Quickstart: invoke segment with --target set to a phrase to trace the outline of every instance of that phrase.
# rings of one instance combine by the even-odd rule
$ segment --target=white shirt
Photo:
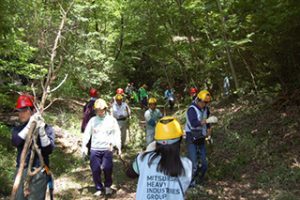
[[[187,190],[192,178],[192,164],[190,160],[185,157],[181,157],[181,161],[183,165],[185,174],[178,177],[174,177],[168,176],[162,173],[157,171],[157,166],[161,157],[157,157],[152,163],[149,168],[148,162],[151,154],[146,155],[142,161],[141,158],[142,153],[136,159],[139,177],[138,182],[136,197],[137,200],[144,199],[153,199],[176,200],[184,200],[184,194],[186,190]]]
[[[121,135],[119,126],[116,119],[110,115],[106,114],[104,118],[100,118],[99,116],[95,116],[90,119],[88,123],[84,132],[83,141],[83,146],[86,146],[92,136],[91,149],[94,150],[98,150],[102,151],[107,150],[111,150],[111,146],[116,146],[120,151],[121,147]]]

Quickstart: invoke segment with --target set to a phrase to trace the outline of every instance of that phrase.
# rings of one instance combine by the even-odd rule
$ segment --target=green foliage
[[[15,159],[12,159],[15,157],[16,151],[11,145],[11,134],[10,129],[6,126],[4,124],[0,123],[0,153],[1,157],[0,162],[0,185],[1,185],[0,189],[0,193],[6,195],[10,194],[11,189],[13,181],[14,174],[16,169],[15,166]]]

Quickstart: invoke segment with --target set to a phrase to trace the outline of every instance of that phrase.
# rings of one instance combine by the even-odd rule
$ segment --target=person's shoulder
[[[111,115],[106,115],[105,118],[105,120],[112,121],[117,121],[116,118]]]
[[[20,125],[19,125],[12,127],[11,131],[14,133],[15,132],[20,132],[25,126],[26,125],[22,124]]]
[[[181,157],[181,161],[183,162],[183,165],[188,165],[188,166],[192,165],[192,163],[190,159],[186,157]]]

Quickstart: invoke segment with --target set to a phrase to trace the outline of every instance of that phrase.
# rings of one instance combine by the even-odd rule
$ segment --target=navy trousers
[[[110,151],[99,151],[91,150],[90,159],[90,165],[92,173],[93,179],[95,186],[96,190],[101,190],[103,189],[103,185],[101,177],[101,173],[103,170],[104,178],[104,187],[110,187],[112,184],[112,179],[113,159],[113,153]]]

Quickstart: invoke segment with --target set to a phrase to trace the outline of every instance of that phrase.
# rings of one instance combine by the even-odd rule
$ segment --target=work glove
[[[42,117],[39,113],[35,113],[32,117],[33,117],[34,121],[36,121],[37,125],[36,124],[36,129],[37,129],[41,144],[42,147],[46,147],[46,146],[50,145],[50,140],[47,134],[46,135],[45,126],[46,125],[43,118]]]
[[[217,123],[218,121],[217,117],[213,116],[209,117],[207,120],[206,118],[206,123]]]
[[[22,138],[24,140],[25,140],[31,125],[33,121],[37,122],[39,118],[41,118],[40,114],[36,113],[35,114],[31,116],[27,124],[18,134],[18,136]]]
[[[148,125],[153,126],[151,127],[155,127],[156,123],[153,119],[151,119],[148,121]]]
[[[208,144],[213,144],[213,140],[211,136],[209,135],[210,136],[206,137],[206,140]]]
[[[121,157],[122,153],[121,149],[122,148],[118,149],[118,155],[120,155]]]
[[[88,148],[85,146],[83,146],[81,150],[82,152],[82,157],[85,161],[88,155]]]

